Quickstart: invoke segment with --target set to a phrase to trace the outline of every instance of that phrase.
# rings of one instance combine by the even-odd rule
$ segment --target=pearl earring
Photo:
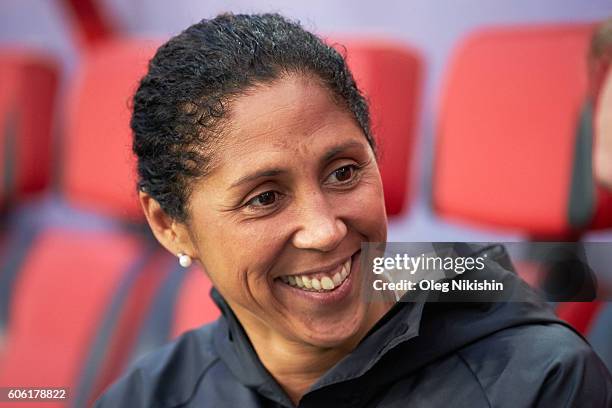
[[[192,263],[192,258],[188,255],[181,253],[179,253],[178,256],[180,265],[185,268],[189,267]]]

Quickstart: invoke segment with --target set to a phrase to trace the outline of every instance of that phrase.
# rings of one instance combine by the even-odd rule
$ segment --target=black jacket
[[[515,274],[501,267],[492,266],[485,272],[498,281],[517,282],[526,293],[524,302],[419,303],[401,302],[396,304],[362,341],[356,349],[325,374],[301,399],[299,407],[591,407],[612,408],[612,377],[587,343],[564,323],[555,318],[550,308],[526,287]],[[137,367],[114,384],[97,402],[96,407],[147,407],[151,408],[190,407],[293,407],[292,402],[260,362],[240,324],[219,294],[213,289],[212,296],[224,314],[215,322],[182,335],[179,339],[142,359]]]

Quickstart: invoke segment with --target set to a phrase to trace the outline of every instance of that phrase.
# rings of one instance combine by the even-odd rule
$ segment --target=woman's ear
[[[139,191],[139,200],[149,225],[156,239],[170,252],[174,255],[184,254],[196,259],[196,252],[188,231],[186,225],[177,221],[171,217],[163,210],[158,202],[147,193]]]

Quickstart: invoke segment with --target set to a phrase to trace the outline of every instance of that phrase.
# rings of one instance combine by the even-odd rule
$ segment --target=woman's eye
[[[339,168],[330,174],[330,178],[335,179],[330,182],[345,183],[351,181],[354,177],[357,170],[357,166],[353,165],[348,165]]]
[[[271,205],[275,203],[278,197],[276,192],[272,191],[268,191],[254,197],[246,203],[248,206],[255,207],[262,207]]]

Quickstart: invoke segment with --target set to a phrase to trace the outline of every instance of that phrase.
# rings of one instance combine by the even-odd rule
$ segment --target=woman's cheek
[[[359,185],[350,195],[349,199],[344,199],[342,203],[337,203],[343,207],[350,209],[350,219],[359,220],[359,225],[366,225],[370,224],[375,225],[386,224],[386,212],[384,200],[384,194],[379,173],[377,172],[364,175],[360,181]]]
[[[283,234],[283,225],[271,219],[266,219],[258,220],[247,225],[233,227],[234,231],[231,242],[226,245],[222,252],[232,254],[236,259],[234,267],[243,277],[244,281],[251,286],[255,284],[259,286],[267,285],[268,275],[282,251],[286,240]]]

